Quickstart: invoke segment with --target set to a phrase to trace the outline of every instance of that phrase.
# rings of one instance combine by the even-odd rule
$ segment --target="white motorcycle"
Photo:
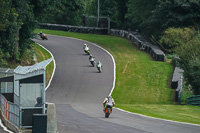
[[[99,72],[100,74],[102,71],[102,66],[103,65],[99,64],[97,65],[97,69]]]
[[[89,55],[90,55],[90,52],[89,47],[85,47],[84,50],[85,53]]]

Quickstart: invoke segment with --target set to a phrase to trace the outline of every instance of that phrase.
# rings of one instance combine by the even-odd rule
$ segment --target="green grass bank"
[[[128,40],[123,38],[111,36],[103,35],[85,34],[68,32],[51,30],[38,29],[34,32],[38,33],[42,30],[44,33],[49,34],[70,37],[77,38],[89,41],[97,44],[108,50],[113,56],[115,60],[116,64],[116,82],[114,91],[112,95],[116,103],[116,107],[129,111],[146,115],[160,118],[178,121],[191,123],[200,124],[200,107],[188,106],[173,105],[172,98],[173,91],[169,88],[169,84],[170,80],[173,70],[172,66],[166,62],[161,62],[153,61],[151,57],[146,53],[139,50]]]
[[[52,57],[51,56],[49,52],[44,49],[44,48],[37,44],[35,44],[34,43],[33,48],[36,58],[36,62],[40,62],[48,59]],[[54,64],[52,61],[46,68],[46,85],[48,84],[52,74],[54,66]]]

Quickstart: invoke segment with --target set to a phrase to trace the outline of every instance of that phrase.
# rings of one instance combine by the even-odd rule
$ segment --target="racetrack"
[[[56,36],[52,36],[48,35],[48,40],[33,40],[39,43],[48,49],[54,56],[56,64],[56,70],[52,81],[50,86],[46,92],[46,101],[51,102],[56,104],[56,107],[58,130],[59,133],[102,133],[106,132],[115,133],[144,133],[148,132],[159,133],[199,133],[200,129],[200,126],[167,121],[146,117],[128,113],[115,109],[108,119],[104,117],[102,102],[106,96],[110,93],[113,85],[114,75],[114,65],[111,56],[106,52],[100,48],[92,44],[87,42],[90,48],[91,53],[95,56],[97,62],[99,59],[103,64],[103,69],[102,73],[98,73],[96,67],[92,67],[88,59],[90,57],[83,52],[83,45],[86,41]]]

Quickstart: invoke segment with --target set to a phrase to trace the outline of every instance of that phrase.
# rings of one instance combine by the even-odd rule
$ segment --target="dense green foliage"
[[[13,57],[16,57],[16,50],[17,46],[16,41],[18,38],[16,37],[17,31],[21,24],[22,23],[18,22],[18,14],[15,8],[12,8],[12,5],[11,0],[5,1],[7,0],[0,0],[1,4],[0,5],[0,15],[1,13],[0,22],[0,50],[3,54],[4,53],[0,58],[1,58],[2,62],[0,62],[1,65],[5,65],[5,59],[9,59]]]
[[[178,54],[179,58],[177,60],[180,65],[180,67],[184,69],[185,72],[184,73],[186,81],[192,86],[192,91],[193,89],[194,94],[199,95],[200,93],[200,59],[200,34],[196,36],[195,35],[194,39],[193,39],[185,44],[184,44],[180,46],[176,49],[176,53]]]
[[[37,18],[40,18],[43,12],[52,9],[54,9],[55,5],[53,4],[51,0],[44,0],[46,1],[40,0],[15,0],[17,1],[9,0],[0,0],[0,16],[1,14],[0,21],[0,52],[1,50],[4,54],[0,57],[3,61],[0,62],[1,67],[2,66],[6,65],[6,61],[5,60],[9,61],[9,60],[17,62],[21,62],[21,58],[24,52],[29,48],[31,43],[30,40],[33,31],[36,27],[36,22]],[[49,4],[52,3],[53,5]]]
[[[84,7],[83,5],[85,1],[79,0],[72,0],[74,1],[68,0],[60,0],[56,1],[52,1],[57,5],[53,10],[47,11],[41,16],[40,14],[40,19],[38,19],[39,22],[48,23],[54,23],[70,25],[76,25],[76,26],[81,24],[82,20],[83,9]],[[42,8],[44,8],[44,6],[39,7]],[[46,5],[47,7],[49,6],[47,5]],[[52,4],[51,1],[50,3]]]
[[[159,28],[156,29],[161,31],[168,28],[169,27],[184,27],[193,26],[199,24],[200,16],[199,18],[200,10],[200,1],[198,0],[158,0],[158,3],[153,13],[153,16],[151,17],[152,25],[154,25]]]
[[[192,40],[195,34],[195,30],[190,28],[170,28],[166,30],[165,29],[164,34],[159,41],[160,43],[165,49],[168,53],[173,53],[175,50],[175,48],[181,45],[185,44],[191,40]]]
[[[184,78],[187,84],[192,86],[192,93],[197,95],[200,94],[200,88],[199,84],[200,80],[199,76],[200,74],[200,52],[199,54],[200,48],[200,34],[197,32],[192,28],[168,28],[168,29],[164,31],[164,34],[159,41],[161,45],[165,48],[166,52],[170,53],[175,55],[175,58],[172,59],[177,62],[176,64],[184,70]]]
[[[141,31],[146,32],[150,32],[151,29],[149,21],[149,17],[152,16],[152,12],[155,8],[157,0],[129,0],[127,4],[128,6],[128,13],[127,11],[126,17],[128,21],[128,27],[133,30],[139,29]]]

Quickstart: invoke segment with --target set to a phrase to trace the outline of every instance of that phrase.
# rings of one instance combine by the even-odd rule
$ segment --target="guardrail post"
[[[178,104],[181,105],[181,100],[182,92],[182,88],[183,76],[181,74],[180,81],[180,87],[178,99]]]
[[[43,104],[41,105],[43,105],[43,109],[42,113],[45,114],[46,110],[45,105],[46,105],[45,101],[46,103],[45,98],[45,93],[46,79],[46,67],[43,72],[43,86],[42,91],[43,89],[42,96],[43,94],[42,99]]]

